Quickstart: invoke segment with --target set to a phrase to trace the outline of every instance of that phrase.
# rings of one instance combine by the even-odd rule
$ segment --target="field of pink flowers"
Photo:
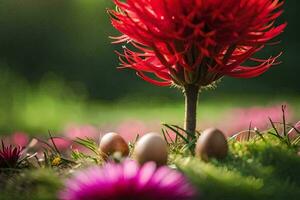
[[[158,119],[140,119],[132,117],[128,119],[120,119],[116,122],[106,122],[99,125],[77,123],[71,122],[67,123],[63,129],[58,131],[52,132],[49,130],[53,135],[60,138],[55,139],[58,147],[63,148],[70,146],[68,142],[77,138],[89,138],[97,140],[104,134],[108,132],[117,132],[128,142],[133,141],[137,135],[143,136],[142,135],[148,132],[158,132],[161,130],[163,122]],[[281,104],[278,104],[270,106],[258,106],[235,108],[231,108],[224,111],[218,117],[211,116],[198,122],[200,131],[211,127],[216,127],[223,130],[228,137],[235,135],[242,131],[246,131],[250,128],[256,128],[259,130],[265,130],[271,128],[269,121],[269,117],[275,122],[279,122],[282,118]],[[12,132],[9,136],[3,137],[5,141],[9,141],[13,144],[23,146],[27,144],[32,133],[27,133],[21,130],[16,132]],[[288,122],[295,123],[298,121],[300,116],[293,110],[292,106],[287,105],[286,116]],[[42,133],[36,137],[47,137],[48,133]],[[172,136],[175,136],[174,132]]]

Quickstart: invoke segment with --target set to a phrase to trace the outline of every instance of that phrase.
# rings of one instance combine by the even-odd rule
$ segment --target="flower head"
[[[4,144],[3,140],[1,140],[2,146],[2,147],[0,150],[0,168],[14,168],[18,166],[18,162],[20,158],[21,154],[22,148],[18,146],[19,147],[13,147],[12,145],[6,146]]]
[[[103,168],[97,167],[93,167],[78,173],[72,178],[66,182],[66,187],[60,194],[60,199],[65,200],[88,200],[92,199],[105,200],[131,199],[138,200],[155,200],[159,199],[168,200],[184,200],[191,199],[195,193],[193,188],[186,181],[183,175],[180,173],[167,167],[156,168],[155,164],[151,162],[140,167],[133,161],[126,161],[122,164],[114,164],[110,163],[105,165]]]
[[[16,133],[12,134],[11,139],[13,144],[23,147],[27,145],[29,141],[29,137],[26,133],[22,132],[14,132]]]
[[[271,66],[276,63],[277,56],[266,59],[253,58],[254,54],[263,48],[265,44],[277,36],[284,30],[286,24],[275,26],[274,22],[282,13],[281,7],[284,1],[276,0],[227,0],[225,4],[223,0],[128,0],[124,1],[114,0],[118,10],[109,10],[113,26],[124,35],[115,38],[117,43],[126,42],[131,44],[136,50],[130,50],[125,47],[123,54],[119,54],[123,68],[131,68],[137,71],[138,75],[145,80],[157,85],[166,86],[173,84],[181,86],[192,84],[202,87],[210,84],[224,76],[243,78],[249,78],[257,76],[263,73]],[[255,62],[252,66],[247,66],[243,63],[248,60]]]

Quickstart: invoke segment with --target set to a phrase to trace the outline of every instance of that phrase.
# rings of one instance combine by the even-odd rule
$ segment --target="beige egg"
[[[211,158],[222,159],[226,157],[227,155],[228,150],[228,146],[226,138],[223,133],[219,130],[214,128],[209,128],[211,129],[207,129],[202,133],[197,142],[195,152],[196,156],[204,160],[204,161],[208,161]]]
[[[167,163],[168,155],[168,147],[166,143],[162,137],[157,133],[149,133],[140,138],[140,139],[136,144],[134,150],[134,156],[135,158],[141,165],[149,161],[154,161],[158,166],[164,165]]]
[[[106,158],[111,155],[118,152],[122,154],[121,155],[125,157],[126,156],[129,154],[129,149],[128,145],[124,139],[118,134],[113,132],[111,132],[106,134],[101,138],[99,146],[99,150],[101,151],[103,158]]]

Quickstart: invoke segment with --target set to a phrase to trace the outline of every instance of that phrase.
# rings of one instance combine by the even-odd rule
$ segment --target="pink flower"
[[[269,118],[278,125],[276,122],[281,122],[282,120],[282,112],[281,105],[277,105],[279,106],[263,107],[256,107],[246,108],[234,109],[228,112],[226,117],[224,121],[221,121],[221,123],[217,124],[217,127],[220,128],[225,131],[228,135],[232,135],[244,130],[248,130],[251,122],[251,126],[252,130],[255,127],[259,129],[259,130],[263,130],[267,129],[271,127],[270,124]],[[292,117],[293,113],[289,110],[287,108],[286,113],[286,117],[288,121]]]
[[[94,139],[99,138],[99,131],[94,127],[90,125],[79,126],[77,125],[71,125],[67,127],[65,132],[64,133],[65,136],[70,139],[83,138],[89,138]]]
[[[62,150],[63,151],[69,149],[71,147],[72,143],[69,139],[62,138],[58,137],[54,137],[54,139],[53,137],[51,142],[51,139],[48,140],[48,143],[51,144],[52,144],[52,141],[53,141],[58,149],[58,150]]]
[[[16,147],[11,146],[13,145],[5,146],[3,140],[1,140],[2,146],[2,147],[0,150],[0,168],[15,168],[17,167],[19,163],[18,162],[21,156],[21,153],[22,149],[20,146]]]
[[[157,168],[155,164],[151,162],[139,167],[137,163],[133,161],[126,161],[122,164],[115,164],[111,163],[107,164],[102,168],[98,167],[93,167],[76,173],[74,177],[66,181],[65,185],[65,189],[61,192],[59,196],[61,200],[90,200],[94,199],[101,200],[119,200],[123,199],[146,200],[185,200],[192,199],[195,194],[194,188],[190,185],[182,174],[165,166]]]
[[[130,141],[134,140],[137,134],[141,135],[147,132],[147,126],[142,121],[136,120],[126,120],[119,124],[117,128],[117,133],[120,133],[125,140]]]
[[[11,139],[12,143],[19,146],[23,147],[27,145],[29,141],[29,138],[27,134],[22,132],[14,132],[16,133],[12,134]]]

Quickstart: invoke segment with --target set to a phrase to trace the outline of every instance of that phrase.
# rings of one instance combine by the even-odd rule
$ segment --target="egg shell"
[[[223,132],[219,130],[214,128],[209,128],[211,129],[206,129],[200,136],[197,141],[196,146],[195,152],[196,156],[200,158],[205,161],[207,161],[211,158],[222,159],[226,157],[228,152],[228,144],[226,138],[223,133]]]
[[[99,150],[102,152],[102,156],[105,158],[106,158],[117,152],[119,152],[123,155],[121,156],[127,156],[129,153],[129,148],[126,142],[119,134],[112,132],[106,134],[101,138],[99,146]]]
[[[150,133],[146,134],[142,137],[140,139],[136,144],[134,150],[134,156],[137,161],[142,165],[147,162],[149,161],[153,161],[159,166],[164,165],[167,163],[168,155],[168,147],[166,143],[162,137],[157,133]]]

